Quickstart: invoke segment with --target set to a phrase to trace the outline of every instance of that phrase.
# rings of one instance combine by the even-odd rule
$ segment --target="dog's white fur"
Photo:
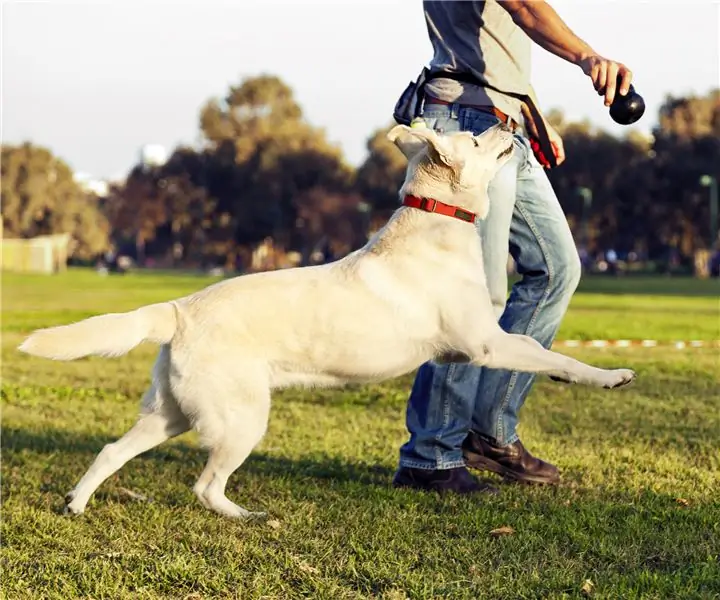
[[[143,398],[141,417],[123,438],[105,447],[66,500],[68,512],[82,513],[91,495],[103,481],[133,457],[193,427],[211,456],[193,489],[204,506],[226,516],[246,518],[254,515],[225,497],[227,478],[241,465],[266,432],[272,389],[293,385],[329,386],[385,380],[411,371],[427,360],[469,361],[487,367],[543,373],[568,382],[580,382],[610,388],[627,384],[635,377],[631,369],[603,370],[547,350],[530,337],[503,332],[497,322],[485,282],[481,252],[476,226],[460,220],[401,206],[379,232],[362,248],[331,264],[243,276],[223,281],[179,300],[146,306],[127,313],[98,316],[74,324],[36,331],[19,348],[26,353],[58,360],[70,360],[90,355],[118,356],[147,340],[163,345],[154,367],[153,383]],[[475,137],[465,132],[441,136],[431,130],[395,126],[388,135],[410,160],[401,193],[436,199],[486,217],[488,207],[487,184],[512,153],[513,135],[501,125]]]

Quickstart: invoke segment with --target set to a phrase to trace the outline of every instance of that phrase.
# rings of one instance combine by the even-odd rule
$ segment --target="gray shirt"
[[[480,81],[509,92],[529,94],[530,85],[531,39],[513,22],[509,13],[494,0],[476,1],[424,0],[423,4],[426,22],[434,53],[430,66],[432,71],[441,70],[470,73]],[[490,89],[449,79],[434,79],[425,84],[427,93],[443,101],[482,105],[491,105],[506,113],[518,123],[522,123],[521,101]]]

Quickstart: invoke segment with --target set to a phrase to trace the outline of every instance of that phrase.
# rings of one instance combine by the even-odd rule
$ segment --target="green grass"
[[[145,345],[118,359],[55,363],[19,355],[14,349],[28,330],[174,297],[207,285],[209,278],[142,275],[101,278],[91,272],[73,272],[60,277],[3,276],[2,489],[2,589],[4,598],[191,598],[389,598],[581,598],[584,580],[593,580],[592,598],[720,598],[720,456],[720,385],[718,349],[576,350],[568,353],[604,365],[627,365],[636,369],[640,378],[628,389],[605,391],[539,380],[522,414],[520,435],[533,452],[558,464],[564,479],[558,489],[503,485],[497,498],[457,498],[395,490],[389,486],[400,445],[405,441],[404,408],[411,377],[362,388],[316,391],[287,391],[276,395],[268,435],[230,482],[228,494],[247,509],[269,511],[269,523],[237,523],[202,509],[190,490],[206,459],[189,433],[132,461],[100,487],[84,515],[73,519],[60,516],[63,495],[73,487],[103,445],[123,434],[135,420],[138,398],[146,386],[155,349]],[[685,280],[607,278],[586,281],[575,297],[559,338],[720,339],[717,283]],[[512,526],[513,535],[492,538],[491,529]],[[136,500],[125,489],[150,497],[151,501]],[[676,292],[685,284],[687,297]]]

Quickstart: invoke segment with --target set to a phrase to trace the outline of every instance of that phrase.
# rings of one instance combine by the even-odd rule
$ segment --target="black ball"
[[[643,115],[645,111],[645,103],[642,97],[635,90],[631,83],[628,92],[625,96],[620,95],[619,90],[619,81],[618,83],[618,90],[610,107],[609,112],[612,119],[617,123],[623,125],[629,125],[639,120]]]

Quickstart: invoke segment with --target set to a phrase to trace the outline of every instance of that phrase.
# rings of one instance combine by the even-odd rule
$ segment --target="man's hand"
[[[565,152],[562,138],[558,132],[546,121],[545,124],[548,134],[549,139],[555,155],[556,163],[558,166],[565,161]]]
[[[593,83],[594,88],[599,94],[605,96],[605,106],[610,106],[615,98],[617,89],[618,76],[621,77],[619,89],[619,93],[623,96],[628,93],[630,84],[632,80],[632,72],[623,64],[594,54],[580,60],[579,65],[584,73],[590,77]]]
[[[605,95],[605,105],[609,106],[615,98],[618,73],[623,77],[620,87],[620,95],[626,95],[633,75],[623,64],[605,58],[599,55],[570,29],[551,6],[545,0],[499,0],[499,4],[508,12],[513,20],[533,41],[546,50],[563,59],[581,67],[584,73],[590,77],[596,90],[601,95]]]
[[[559,167],[565,160],[565,156],[564,145],[561,137],[554,128],[545,122],[545,126],[548,134],[548,138],[555,157],[555,165]],[[543,153],[537,136],[529,132],[530,146],[536,158],[541,165],[546,168],[551,168],[551,164]]]

